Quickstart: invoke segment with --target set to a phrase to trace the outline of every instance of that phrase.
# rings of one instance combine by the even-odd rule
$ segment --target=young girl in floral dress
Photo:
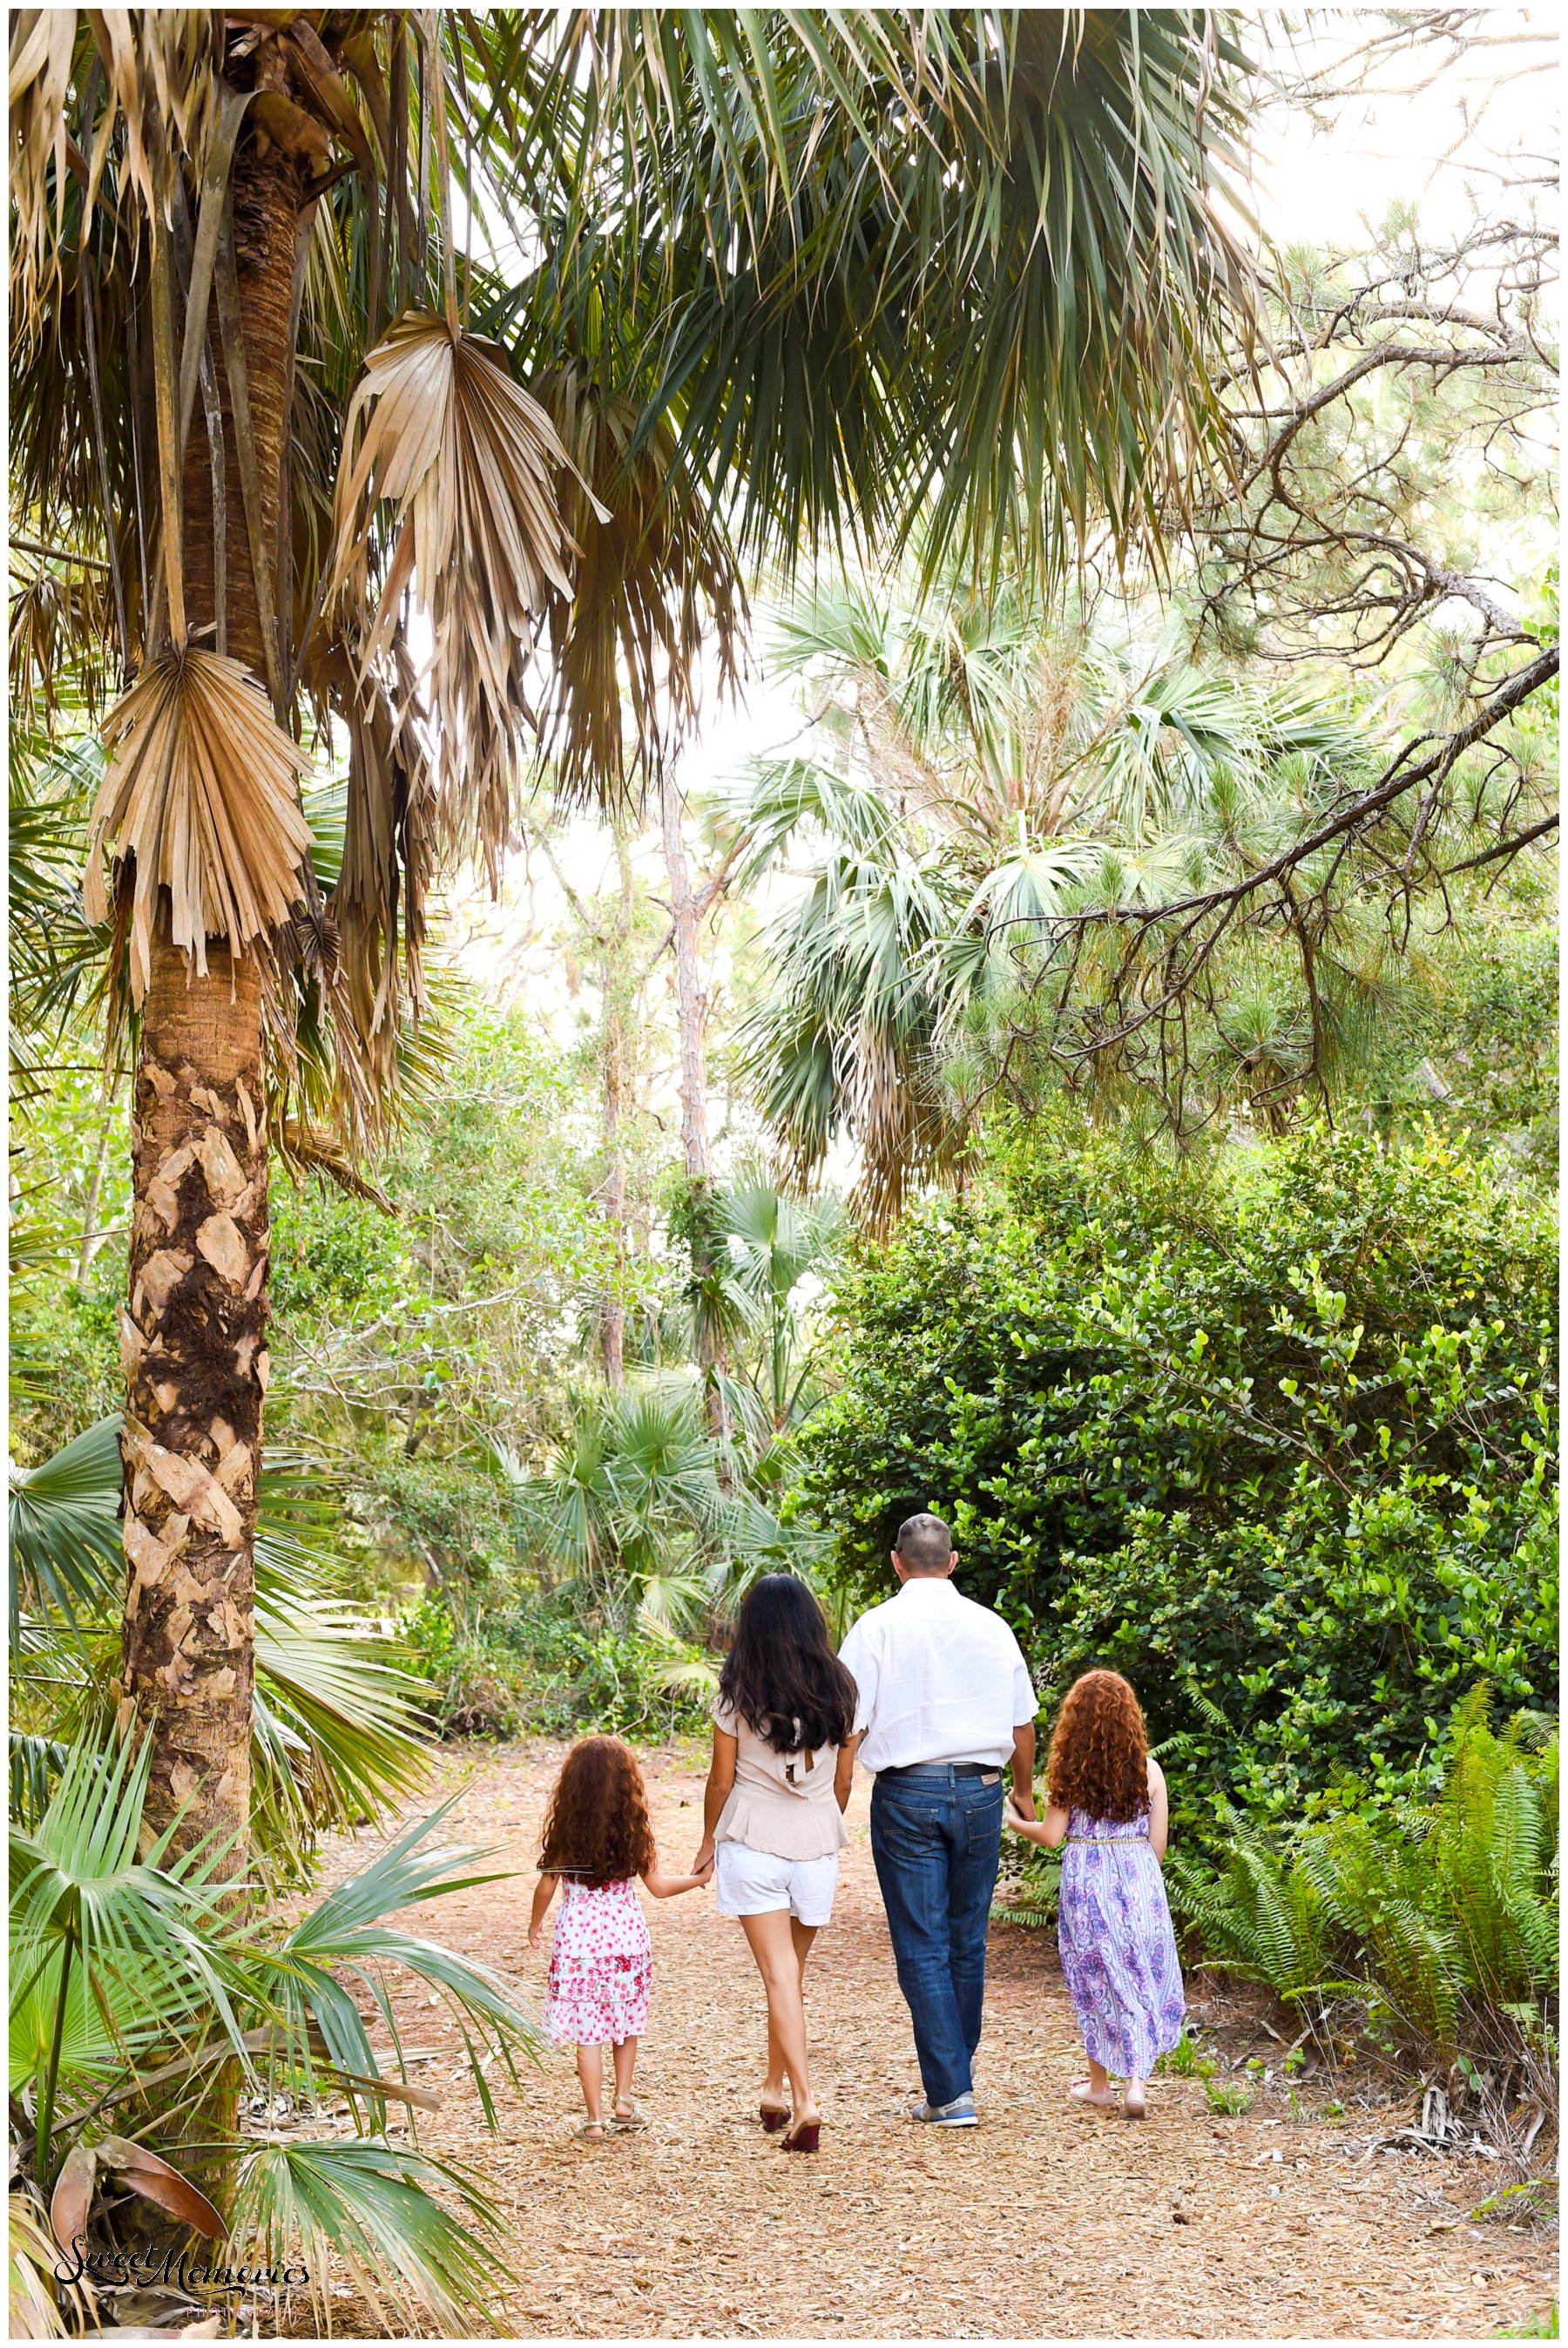
[[[651,1983],[651,1944],[635,1888],[639,1878],[654,1898],[670,1898],[702,1886],[712,1874],[712,1864],[687,1875],[660,1872],[641,1771],[630,1749],[616,1737],[594,1736],[579,1743],[566,1757],[544,1823],[539,1881],[533,1900],[528,1941],[538,1948],[546,1914],[559,1887],[565,1891],[554,1930],[544,2021],[552,2043],[573,2043],[587,2115],[580,2134],[600,2142],[607,2132],[601,2108],[604,2044],[612,2048],[615,2093],[610,2127],[620,2133],[645,2126],[631,2095],[639,2040],[646,2028]]]
[[[1134,1690],[1120,1674],[1099,1669],[1081,1676],[1069,1692],[1052,1739],[1048,1766],[1048,1807],[1038,1823],[1005,1809],[1006,1823],[1032,1842],[1052,1849],[1064,1845],[1059,1910],[1059,1943],[1062,1966],[1087,2051],[1089,2076],[1070,2087],[1074,2099],[1102,2108],[1113,2105],[1112,2075],[1125,2082],[1120,2108],[1126,2118],[1142,2118],[1146,2111],[1145,2085],[1159,2056],[1179,2044],[1184,2009],[1183,1983],[1161,1869],[1167,1840],[1168,1807],[1163,1774],[1148,1755],[1145,1725]]]

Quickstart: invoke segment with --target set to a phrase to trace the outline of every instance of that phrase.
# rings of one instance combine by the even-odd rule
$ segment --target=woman
[[[818,2147],[821,2115],[809,2084],[802,1985],[804,1964],[817,1931],[831,1921],[840,1849],[848,1838],[842,1819],[852,1783],[856,1684],[832,1650],[822,1609],[805,1585],[790,1574],[760,1579],[744,1599],[721,1681],[704,1810],[704,1839],[692,1865],[696,1874],[714,1859],[717,1910],[739,1918],[765,1986],[769,2054],[758,2107],[764,2128],[784,2133],[784,2150],[813,2154]]]

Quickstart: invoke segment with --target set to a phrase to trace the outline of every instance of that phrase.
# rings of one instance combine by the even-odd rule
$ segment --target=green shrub
[[[465,1619],[439,1595],[429,1595],[402,1615],[399,1625],[411,1654],[439,1691],[433,1709],[443,1735],[568,1737],[598,1730],[651,1742],[702,1729],[710,1715],[718,1664],[696,1648],[640,1622],[624,1633],[578,1617],[564,1600],[531,1600]]]
[[[1443,1758],[1443,1782],[1432,1801],[1360,1808],[1312,1821],[1276,1841],[1237,1821],[1221,1868],[1173,1855],[1169,1867],[1172,1904],[1198,1926],[1211,1958],[1268,1986],[1315,2020],[1325,1997],[1355,1996],[1373,2030],[1391,2048],[1436,2052],[1450,2066],[1474,2058],[1504,2065],[1549,2039],[1557,1993],[1556,1742],[1532,1753],[1517,1721],[1500,1736],[1488,1725],[1484,1689],[1460,1707]]]
[[[955,1525],[960,1588],[1002,1611],[1018,1630],[1049,1707],[1080,1671],[1098,1663],[1124,1670],[1138,1688],[1166,1767],[1176,1829],[1214,1838],[1227,1800],[1276,1821],[1346,1806],[1430,1791],[1440,1725],[1470,1687],[1485,1678],[1507,1709],[1550,1704],[1555,1685],[1556,1622],[1552,1397],[1554,1251],[1548,1205],[1510,1160],[1468,1157],[1435,1135],[1399,1151],[1345,1134],[1223,1151],[1207,1167],[1183,1170],[1102,1139],[1044,1146],[1038,1136],[961,1203],[928,1201],[884,1248],[863,1250],[835,1298],[844,1385],[804,1437],[804,1500],[835,1538],[835,1574],[850,1604],[889,1595],[885,1555],[902,1515],[929,1506]]]

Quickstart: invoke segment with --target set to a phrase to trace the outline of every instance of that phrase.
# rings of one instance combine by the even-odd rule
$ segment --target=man
[[[900,1591],[855,1622],[840,1653],[858,1689],[856,1740],[861,1761],[876,1776],[871,1809],[872,1849],[893,1942],[899,1984],[910,2011],[926,2099],[911,2110],[914,2120],[949,2128],[976,2126],[971,2064],[981,2032],[988,1919],[999,1863],[1003,1798],[1002,1768],[1009,1761],[1015,1805],[1032,1820],[1036,1697],[1024,1659],[1011,1631],[994,1612],[958,1595],[950,1579],[958,1560],[947,1524],[924,1512],[903,1522],[891,1555]]]

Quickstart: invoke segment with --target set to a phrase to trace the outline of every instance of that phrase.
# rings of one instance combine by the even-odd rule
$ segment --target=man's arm
[[[840,1752],[850,1751],[853,1759],[871,1725],[878,1678],[877,1659],[863,1629],[864,1617],[852,1626],[840,1651],[840,1660],[856,1684],[856,1704],[852,1739]]]
[[[1036,1731],[1032,1721],[1015,1725],[1013,1731],[1013,1753],[1011,1764],[1012,1798],[1014,1806],[1026,1818],[1032,1820],[1036,1817],[1033,1779],[1036,1746]]]

